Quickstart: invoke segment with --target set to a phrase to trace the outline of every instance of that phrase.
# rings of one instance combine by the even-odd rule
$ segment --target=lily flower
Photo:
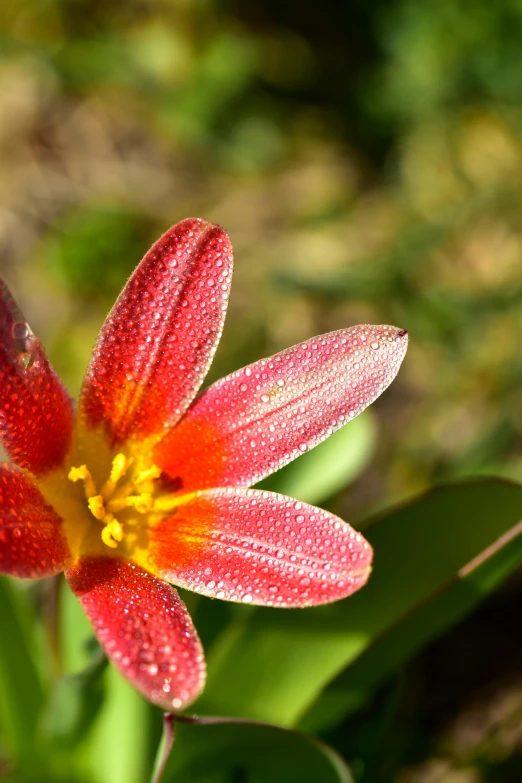
[[[0,281],[0,436],[12,464],[0,464],[0,571],[16,577],[41,578],[63,573],[82,605],[105,652],[128,681],[167,712],[183,709],[200,694],[206,677],[203,650],[187,610],[170,582],[213,598],[275,607],[306,607],[343,599],[365,584],[371,569],[372,550],[362,536],[333,514],[281,495],[247,488],[317,444],[368,406],[393,381],[407,348],[406,332],[390,326],[356,326],[317,337],[231,374],[196,396],[221,335],[231,278],[233,249],[225,231],[200,219],[187,219],[169,229],[142,259],[103,325],[88,368],[76,411],[41,346],[4,285]]]

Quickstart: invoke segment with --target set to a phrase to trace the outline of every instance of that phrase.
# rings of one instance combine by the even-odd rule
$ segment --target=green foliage
[[[239,617],[225,629],[208,652],[209,682],[198,706],[203,711],[269,721],[294,727],[328,684],[343,670],[384,639],[382,659],[376,662],[369,678],[360,684],[358,678],[345,695],[346,710],[360,704],[359,685],[364,688],[401,663],[409,652],[428,638],[423,610],[426,603],[436,600],[463,578],[458,572],[519,521],[522,509],[522,486],[485,479],[436,490],[381,517],[364,531],[375,551],[374,573],[367,587],[349,599],[329,606],[294,612],[259,609]],[[466,577],[466,586],[458,587],[450,598],[443,620],[449,624],[470,609],[483,594],[521,562],[522,544],[516,540],[513,550],[508,546],[499,567]],[[386,647],[386,634],[393,635],[391,660]],[[419,611],[419,617],[412,632],[411,615]],[[396,627],[405,622],[409,629],[398,633]],[[395,647],[402,633],[406,635],[400,642],[402,650]],[[433,632],[441,631],[439,616]]]
[[[209,656],[209,683],[197,709],[223,715],[255,717],[305,729],[329,741],[348,758],[356,783],[462,783],[515,783],[522,774],[505,703],[518,703],[500,640],[491,656],[487,719],[477,720],[475,701],[484,685],[417,676],[436,640],[459,662],[449,628],[465,620],[521,563],[519,537],[494,546],[522,517],[521,485],[471,477],[494,475],[521,481],[522,281],[522,12],[519,0],[375,0],[371,2],[292,0],[107,3],[90,0],[24,0],[0,5],[1,273],[10,279],[71,390],[79,388],[86,360],[105,314],[136,262],[160,231],[187,214],[200,214],[230,229],[238,260],[230,315],[211,378],[320,332],[363,321],[396,323],[411,332],[410,352],[397,382],[373,409],[269,479],[262,486],[333,508],[350,521],[407,496],[407,504],[385,511],[364,530],[377,552],[373,576],[364,591],[338,605],[299,612],[252,609],[190,596],[187,601]],[[62,593],[61,638],[62,673],[57,675],[48,650],[45,585],[29,588],[2,578],[0,584],[0,780],[14,783],[140,783],[149,776],[161,734],[161,716],[89,649],[90,627],[72,594]],[[347,781],[350,775],[333,750],[306,736],[267,726],[229,724],[212,726],[179,725],[167,780],[200,783],[263,783],[274,780]],[[443,711],[438,724],[431,713],[454,689],[458,734]],[[470,749],[461,739],[490,719],[492,732]],[[515,616],[505,619],[517,661],[521,641]],[[502,616],[505,596],[520,589],[516,580],[497,598]],[[473,568],[465,567],[492,545],[494,550]],[[506,701],[494,701],[508,679]],[[420,704],[430,716],[421,726]],[[469,658],[481,658],[480,643]]]
[[[107,664],[107,660],[99,648],[91,662],[84,670],[79,673],[62,677],[55,683],[50,695],[45,712],[42,718],[41,731],[45,740],[54,743],[58,746],[68,747],[79,744],[91,727],[94,720],[98,714],[104,700],[103,674]]]
[[[9,755],[25,768],[32,769],[37,763],[33,753],[35,733],[39,714],[44,702],[44,685],[36,659],[40,646],[38,637],[34,629],[35,619],[26,592],[20,590],[5,577],[0,577],[0,625],[4,642],[0,646],[0,723],[2,742],[8,749]]]
[[[377,89],[371,90],[366,99],[369,107],[372,98],[373,105],[400,121],[415,122],[440,112],[445,112],[465,102],[494,99],[520,105],[522,81],[522,69],[518,52],[519,33],[522,22],[521,8],[517,0],[502,0],[494,5],[482,0],[466,0],[462,2],[430,0],[420,5],[410,0],[392,3],[383,13],[378,35],[383,47],[389,54],[389,58],[380,75]]]
[[[126,208],[95,205],[86,206],[63,219],[60,229],[41,251],[51,273],[57,281],[71,292],[82,296],[115,297],[121,288],[121,281],[131,275],[137,259],[149,248],[152,222]]]
[[[486,479],[439,488],[382,515],[364,530],[375,551],[375,572],[368,586],[350,599],[323,608],[293,611],[236,608],[208,650],[209,682],[197,706],[200,711],[296,726],[298,722],[317,733],[332,727],[362,706],[377,683],[390,676],[424,645],[466,614],[522,562],[522,544],[518,534],[522,504],[522,485]],[[84,670],[58,679],[44,703],[39,673],[29,657],[38,647],[38,635],[28,635],[26,598],[3,580],[1,584],[2,626],[20,646],[4,645],[0,663],[1,722],[11,757],[24,781],[43,763],[49,780],[78,779],[87,774],[100,783],[143,780],[158,740],[159,713],[147,704],[112,670],[103,689],[105,661],[97,653]],[[256,724],[243,725],[232,722],[221,725],[177,726],[177,739],[167,778],[216,783],[240,772],[255,781],[287,779],[292,767],[302,780],[349,781],[349,774],[333,751],[299,734]],[[85,642],[85,627],[74,623],[67,629],[70,661],[78,660],[71,651]],[[32,730],[26,704],[32,703]]]
[[[209,725],[196,725],[176,724],[175,750],[167,767],[164,782],[184,780],[194,783],[227,783],[232,780],[247,780],[252,783],[264,783],[268,781],[283,783],[293,779],[308,783],[353,783],[353,779],[343,761],[333,750],[321,742],[300,733],[260,724],[230,723]]]

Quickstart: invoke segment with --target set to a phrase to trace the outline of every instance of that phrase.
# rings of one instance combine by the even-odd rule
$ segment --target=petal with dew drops
[[[39,490],[23,472],[5,465],[0,465],[0,572],[23,578],[38,578],[52,576],[63,571],[69,557],[69,550],[62,529],[62,521],[54,509],[46,503]]]
[[[56,374],[47,359],[41,344],[28,325],[4,283],[0,279],[0,436],[6,451],[13,461],[37,475],[41,475],[63,463],[70,444],[73,424],[73,410],[71,401]]]
[[[363,537],[342,520],[323,510],[278,494],[250,489],[224,488],[195,493],[177,506],[174,513],[149,529],[150,543],[149,554],[151,565],[158,574],[180,586],[212,597],[254,604],[287,607],[305,607],[332,602],[350,595],[365,584],[371,571],[372,549]]]
[[[396,376],[407,347],[407,332],[390,326],[365,326],[354,327],[317,337],[239,370],[214,384],[197,399],[177,427],[167,434],[154,450],[154,461],[183,491],[222,486],[248,486],[259,481],[318,443],[361,412],[383,392]]]
[[[220,227],[198,219],[187,219],[170,228],[147,253],[131,277],[103,326],[85,379],[80,402],[81,416],[90,428],[103,423],[114,446],[134,435],[142,437],[160,433],[177,422],[196,394],[209,366],[222,330],[230,286],[232,267],[232,249],[228,236]]]
[[[105,651],[126,679],[148,699],[167,711],[180,710],[192,702],[202,690],[205,680],[205,665],[202,647],[187,610],[175,590],[169,585],[138,566],[116,558],[100,557],[84,559],[66,573],[70,586],[79,599]]]

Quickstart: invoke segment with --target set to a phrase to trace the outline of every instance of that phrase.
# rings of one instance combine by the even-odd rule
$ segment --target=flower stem
[[[151,783],[160,783],[162,777],[164,772],[173,746],[175,735],[174,729],[175,727],[175,715],[166,712],[163,717],[163,733],[158,750],[151,780]]]

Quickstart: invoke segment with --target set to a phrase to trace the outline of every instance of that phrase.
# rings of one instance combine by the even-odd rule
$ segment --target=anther
[[[116,483],[121,478],[124,476],[131,464],[131,460],[126,458],[124,454],[120,453],[113,459],[112,470],[111,468],[110,479]]]
[[[122,525],[109,514],[106,517],[106,524],[101,533],[102,540],[109,548],[117,548],[119,542],[123,540],[124,535]]]
[[[113,460],[109,479],[104,484],[101,490],[101,494],[104,500],[108,500],[113,494],[119,480],[125,475],[131,464],[132,460],[125,457],[125,455],[119,452]]]
[[[101,495],[95,495],[88,498],[88,505],[89,509],[95,518],[102,521],[106,514],[106,512],[103,499]]]
[[[82,465],[78,467],[72,467],[69,472],[68,477],[72,482],[76,482],[81,479],[84,483],[85,489],[85,494],[87,499],[97,494],[96,486],[91,474],[86,465]]]
[[[124,482],[118,489],[118,483],[126,475],[133,460],[120,453],[114,457],[109,477],[104,483],[99,493],[91,474],[86,465],[71,468],[68,475],[69,479],[74,482],[83,481],[88,508],[93,517],[100,521],[103,526],[101,537],[104,544],[111,548],[116,548],[125,536],[123,524],[118,521],[114,515],[122,511],[133,508],[140,514],[146,514],[155,510],[157,502],[150,492],[136,493],[137,487],[160,477],[162,471],[158,466],[153,465],[138,472],[134,480]],[[169,510],[179,504],[176,498],[166,498],[161,501],[161,510]]]

